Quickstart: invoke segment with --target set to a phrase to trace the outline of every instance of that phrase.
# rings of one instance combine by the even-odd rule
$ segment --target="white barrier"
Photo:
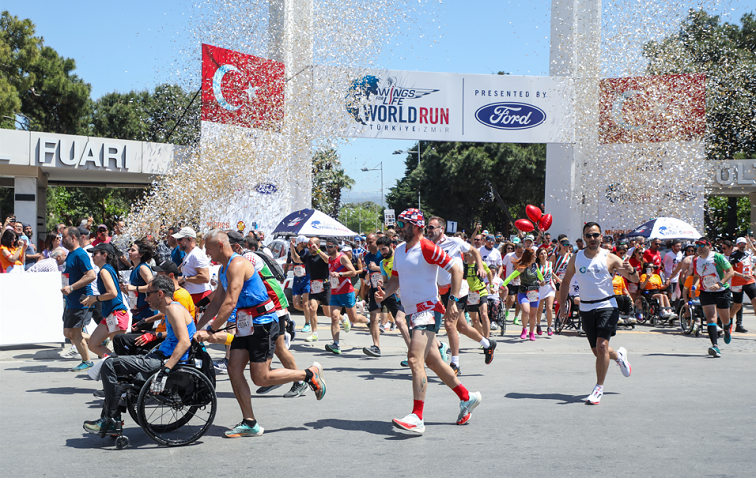
[[[14,345],[64,342],[62,317],[64,308],[63,297],[61,293],[61,274],[56,272],[35,273],[0,274],[0,346]]]

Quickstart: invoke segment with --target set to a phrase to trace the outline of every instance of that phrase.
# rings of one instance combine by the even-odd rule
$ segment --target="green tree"
[[[416,154],[409,154],[405,160],[406,168],[405,175],[387,195],[387,202],[397,213],[409,207],[417,207],[417,194],[419,189],[421,197],[421,207],[427,215],[434,214],[459,223],[459,229],[472,230],[476,221],[481,221],[485,229],[505,231],[506,216],[498,204],[490,202],[489,190],[485,185],[486,179],[492,183],[515,219],[523,216],[526,204],[540,205],[543,201],[545,186],[545,145],[537,144],[434,142],[421,142],[421,158],[419,168]]]
[[[702,10],[690,10],[688,16],[677,33],[659,42],[650,42],[644,46],[644,54],[649,60],[648,72],[653,75],[702,73],[706,75],[706,147],[707,159],[720,160],[756,157],[756,116],[754,108],[756,104],[756,16],[752,13],[744,14],[741,19],[742,27],[721,21],[719,16],[710,15]],[[729,237],[744,234],[750,222],[750,203],[747,198],[728,197],[724,198],[708,198],[705,212],[706,234],[716,238],[723,233]]]
[[[15,128],[15,114],[20,115],[25,119],[27,129],[40,131],[69,134],[79,134],[87,131],[88,125],[91,86],[72,73],[76,68],[74,59],[62,57],[51,47],[45,46],[42,38],[34,37],[35,28],[30,20],[21,20],[5,11],[0,16],[0,59],[5,60],[0,63],[4,78],[0,83],[0,108],[3,112],[3,116],[9,116],[14,119],[3,118],[2,126],[6,128]]]
[[[126,217],[132,204],[143,195],[143,189],[95,188],[49,187],[47,193],[47,230],[53,230],[54,226],[59,223],[76,226],[81,218],[93,216],[95,225],[103,223],[111,228],[114,220]]]
[[[312,173],[313,177],[312,188],[312,200],[313,208],[317,209],[334,218],[338,219],[341,206],[341,193],[343,189],[351,190],[355,181],[347,175],[341,166],[340,158],[335,149],[330,148],[323,150],[316,151],[312,160]]]
[[[199,142],[200,130],[200,101],[195,96],[195,92],[187,93],[178,85],[162,84],[157,86],[153,92],[145,91],[132,91],[128,93],[113,92],[105,95],[94,103],[92,117],[92,133],[96,136],[142,141],[163,142],[193,146]]]
[[[371,201],[367,201],[359,203],[348,203],[343,205],[339,212],[338,220],[343,224],[353,231],[360,233],[365,232],[372,232],[382,227],[383,217],[380,205]]]

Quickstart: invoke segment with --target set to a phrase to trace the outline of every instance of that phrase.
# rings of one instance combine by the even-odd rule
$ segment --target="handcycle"
[[[495,323],[499,325],[500,329],[500,335],[504,337],[506,330],[506,317],[504,307],[506,307],[505,301],[499,298],[495,298],[490,295],[488,297],[488,310],[490,320]]]
[[[163,392],[154,395],[150,389],[156,373],[145,379],[141,374],[118,376],[118,384],[116,389],[121,398],[119,405],[121,412],[128,410],[129,415],[145,432],[156,443],[170,447],[187,445],[202,437],[212,424],[216,414],[217,398],[215,391],[215,377],[211,360],[203,345],[193,341],[186,362],[175,367],[168,376]],[[116,449],[122,449],[129,446],[129,439],[123,432],[123,426],[116,426],[116,433],[111,435],[116,438]],[[99,436],[104,437],[112,419],[104,421]]]
[[[567,312],[566,317],[562,318],[559,313],[560,305],[555,302],[555,308],[554,329],[557,334],[561,333],[564,328],[575,329],[579,334],[582,330],[582,323],[579,308],[575,302],[576,296],[569,295],[567,300],[564,305]]]

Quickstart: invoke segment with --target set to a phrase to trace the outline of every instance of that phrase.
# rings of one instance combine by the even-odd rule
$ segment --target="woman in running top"
[[[125,332],[129,326],[129,318],[126,304],[124,302],[119,283],[119,278],[115,269],[116,265],[116,252],[113,246],[103,242],[91,249],[92,258],[96,266],[100,269],[97,279],[97,289],[99,295],[82,296],[81,302],[86,307],[93,307],[96,302],[102,302],[102,313],[103,319],[92,334],[88,343],[89,349],[102,358],[109,356],[110,350],[102,344],[107,339],[111,339],[116,335]]]
[[[523,327],[520,337],[522,339],[528,337],[527,329],[524,319],[527,315],[530,330],[529,337],[530,341],[536,341],[535,336],[536,316],[539,300],[539,287],[547,285],[542,274],[535,263],[536,257],[532,249],[526,248],[523,252],[522,257],[518,260],[513,261],[515,268],[514,272],[504,280],[503,285],[507,285],[511,281],[520,276],[520,284],[517,296],[517,301],[522,309]]]
[[[566,271],[567,266],[572,255],[569,239],[565,238],[561,238],[557,251],[552,255],[551,260],[552,269],[554,273],[555,288],[558,290]]]
[[[488,286],[477,274],[478,270],[475,258],[470,251],[463,253],[465,263],[464,267],[463,276],[466,280],[469,287],[469,291],[465,309],[469,314],[474,326],[484,337],[489,338],[485,335],[486,331],[490,336],[490,327],[484,326],[488,323],[487,308],[487,298],[489,294]],[[488,278],[488,284],[493,284],[494,275],[485,262],[481,262]]]
[[[153,272],[148,263],[154,255],[154,249],[148,242],[143,240],[133,243],[129,249],[129,258],[135,266],[131,273],[129,283],[126,289],[130,292],[135,292],[137,296],[136,307],[132,307],[132,314],[135,321],[148,318],[154,315],[151,310],[147,301],[145,293],[153,277]],[[150,331],[152,328],[152,324],[148,325]]]
[[[549,336],[553,335],[552,325],[553,321],[553,306],[555,297],[556,287],[554,280],[554,275],[552,269],[552,264],[548,259],[548,246],[540,246],[536,252],[537,260],[537,267],[544,279],[545,285],[539,288],[539,303],[536,315],[537,329],[537,334],[542,336],[542,332],[540,324],[542,311],[546,307],[547,323],[547,333]]]

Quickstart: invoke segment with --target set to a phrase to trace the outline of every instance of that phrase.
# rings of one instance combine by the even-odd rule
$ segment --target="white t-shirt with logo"
[[[198,269],[206,268],[210,268],[210,262],[205,253],[198,247],[194,247],[191,252],[186,254],[181,265],[182,274],[186,277],[196,276]],[[190,294],[200,294],[211,289],[210,283],[197,284],[186,281],[183,286]]]
[[[502,264],[504,267],[504,273],[503,275],[505,279],[514,272],[515,267],[513,261],[519,260],[518,259],[515,252],[512,252],[505,255],[504,259],[502,260]],[[520,280],[519,275],[509,283],[514,286],[520,285]]]
[[[437,245],[452,258],[453,261],[463,269],[464,268],[463,263],[461,258],[461,254],[469,251],[471,247],[470,244],[457,237],[444,236],[442,240]],[[451,284],[451,274],[442,268],[439,267],[437,281],[439,286],[445,286]]]
[[[663,261],[665,275],[669,278],[671,273],[678,264],[682,261],[683,257],[682,252],[675,253],[672,251],[668,251],[665,255]],[[670,278],[670,282],[674,283],[679,281],[679,271],[678,274]]]
[[[486,246],[482,246],[478,249],[480,253],[483,261],[485,262],[494,273],[495,275],[498,268],[502,266],[502,258],[501,254],[497,248],[487,249]],[[484,283],[488,283],[488,277],[484,278]]]

